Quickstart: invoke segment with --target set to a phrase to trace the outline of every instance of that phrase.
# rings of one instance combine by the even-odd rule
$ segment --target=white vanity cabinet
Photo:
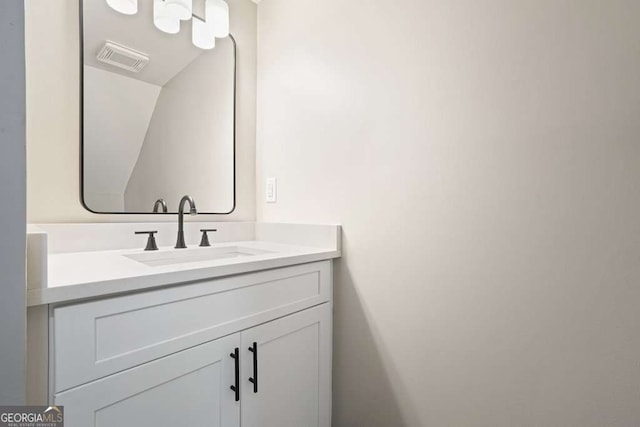
[[[49,338],[48,389],[49,401],[64,406],[66,427],[146,427],[172,427],[178,425],[225,427],[329,427],[331,415],[332,270],[331,261],[322,261],[178,285],[144,292],[50,307]]]

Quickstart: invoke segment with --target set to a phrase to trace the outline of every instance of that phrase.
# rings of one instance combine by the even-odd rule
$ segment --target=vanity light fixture
[[[223,38],[229,36],[229,11],[227,3],[222,0],[205,0],[205,21],[194,15],[192,21],[192,41],[195,46],[204,49],[213,49],[215,46],[215,38]]]
[[[178,19],[183,20],[187,20],[191,19],[192,15],[192,0],[164,0],[165,7],[169,14]]]
[[[229,36],[229,8],[227,3],[223,0],[206,0],[205,7],[205,15],[207,24],[211,26],[212,34],[217,38],[223,38]]]
[[[180,30],[180,20],[172,15],[167,8],[163,0],[154,0],[153,9],[153,13],[154,25],[160,30],[166,33],[173,34],[177,34]]]
[[[137,13],[138,7],[138,0],[106,0],[108,5],[113,9],[123,14],[129,15],[133,15]]]
[[[215,48],[215,36],[214,36],[210,25],[206,22],[195,16],[194,16],[192,20],[192,43],[197,47],[201,49],[207,50]]]
[[[224,38],[229,36],[229,5],[223,0],[204,0],[205,18],[200,17],[193,14],[193,0],[153,0],[153,18],[155,27],[168,34],[175,34],[180,32],[180,20],[192,20],[192,43],[197,47],[204,50],[214,49],[215,45],[215,38]],[[108,5],[118,12],[129,15],[137,13],[137,0],[106,0]]]

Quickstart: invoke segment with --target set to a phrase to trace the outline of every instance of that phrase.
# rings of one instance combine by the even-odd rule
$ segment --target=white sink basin
[[[197,262],[258,255],[273,252],[264,250],[237,246],[226,246],[224,247],[195,248],[185,249],[165,250],[124,255],[125,257],[149,266],[161,266]]]

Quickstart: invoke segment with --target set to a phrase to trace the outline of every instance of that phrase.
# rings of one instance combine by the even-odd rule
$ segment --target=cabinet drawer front
[[[331,262],[314,263],[229,277],[125,296],[61,307],[54,309],[54,391],[59,392],[149,361],[330,300],[331,288]]]

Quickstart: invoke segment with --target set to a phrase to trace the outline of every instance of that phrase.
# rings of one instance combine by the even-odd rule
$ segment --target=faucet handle
[[[217,229],[201,229],[202,234],[203,232],[201,242],[199,246],[202,247],[207,247],[211,246],[208,237],[208,232],[217,232]]]
[[[147,251],[153,251],[158,250],[158,247],[156,243],[155,236],[158,232],[157,230],[155,231],[137,231],[133,233],[137,235],[148,234],[148,238],[146,246],[144,250]]]

